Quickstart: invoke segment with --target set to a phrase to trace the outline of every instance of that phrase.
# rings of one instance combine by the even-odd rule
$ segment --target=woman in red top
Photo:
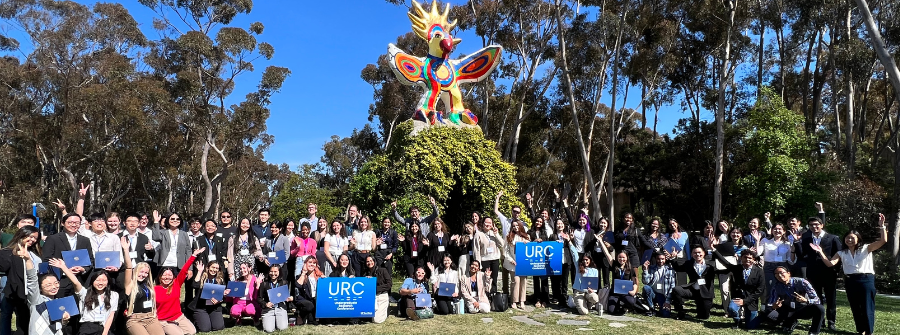
[[[165,268],[160,272],[158,280],[159,285],[154,286],[157,304],[157,316],[164,329],[166,335],[192,335],[196,334],[196,328],[183,314],[181,308],[181,296],[182,286],[188,274],[190,266],[194,261],[196,256],[204,252],[206,248],[201,248],[194,251],[191,257],[189,257],[179,272],[178,277],[173,279],[173,271],[169,268]]]

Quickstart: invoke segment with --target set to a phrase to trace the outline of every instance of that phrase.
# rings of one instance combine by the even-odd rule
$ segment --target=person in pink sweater
[[[302,222],[299,236],[294,237],[292,244],[292,253],[296,259],[296,264],[294,274],[295,279],[301,274],[306,258],[312,255],[315,255],[317,248],[317,242],[310,236],[311,228],[309,222]]]
[[[246,263],[240,264],[240,272],[236,281],[242,282],[247,285],[247,290],[241,298],[228,297],[227,302],[231,304],[230,313],[232,319],[236,320],[235,326],[240,324],[242,317],[251,317],[255,323],[258,323],[259,317],[259,309],[255,302],[259,284],[259,281],[253,276],[251,266]]]

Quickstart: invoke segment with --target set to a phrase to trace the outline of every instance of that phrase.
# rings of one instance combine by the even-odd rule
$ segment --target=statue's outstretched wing
[[[389,63],[396,77],[402,82],[407,85],[425,85],[425,76],[423,72],[424,62],[424,58],[411,56],[392,44],[388,44],[388,49],[390,56]]]
[[[502,47],[498,45],[493,45],[484,48],[470,55],[458,60],[451,61],[457,71],[457,80],[459,83],[478,82],[489,76],[500,62],[502,51]]]

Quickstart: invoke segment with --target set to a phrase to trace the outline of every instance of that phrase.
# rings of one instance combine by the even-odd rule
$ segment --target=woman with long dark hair
[[[535,301],[535,307],[539,308],[549,305],[549,290],[548,276],[533,276],[532,280],[534,288]],[[538,243],[546,241],[549,241],[549,236],[546,229],[544,219],[542,216],[536,216],[534,220],[533,226],[529,233],[530,240]],[[587,244],[587,239],[585,243]]]
[[[323,217],[319,217],[316,230],[311,233],[311,237],[316,241],[317,249],[315,255],[319,264],[319,269],[324,272],[326,268],[326,263],[328,263],[328,260],[326,256],[327,252],[324,245],[325,239],[328,233],[328,220]]]
[[[413,220],[410,224],[409,229],[404,236],[403,234],[397,238],[402,244],[404,252],[404,261],[406,272],[410,278],[414,278],[415,269],[420,267],[424,269],[427,252],[427,246],[423,235],[420,230],[420,222],[417,220]]]
[[[283,285],[288,285],[288,283],[282,276],[282,270],[280,265],[272,265],[269,270],[269,273],[265,280],[260,284],[260,294],[257,295],[257,302],[262,308],[262,318],[263,330],[267,333],[271,333],[276,330],[284,330],[288,328],[288,321],[287,312],[289,304],[294,300],[293,296],[297,296],[296,291],[290,291],[286,302],[274,303],[270,302],[268,291]]]
[[[450,255],[449,250],[451,239],[451,237],[448,233],[447,227],[443,220],[436,218],[431,223],[431,229],[426,238],[428,242],[429,253],[427,262],[431,264],[434,267],[439,267],[443,261],[444,255]]]
[[[338,258],[337,265],[329,275],[329,277],[355,278],[355,271],[353,270],[349,254],[345,252],[339,255]]]
[[[82,286],[77,277],[68,268],[63,261],[59,261],[58,264],[61,270],[72,282],[76,290],[79,303],[79,309],[81,317],[78,332],[79,335],[94,335],[107,334],[112,324],[115,313],[118,306],[118,293],[111,291],[109,285],[111,278],[105,270],[101,269],[96,269],[90,275],[87,283],[87,287]]]
[[[389,296],[392,286],[392,282],[391,273],[385,268],[377,265],[374,255],[367,255],[365,262],[366,265],[363,271],[363,277],[376,278],[376,289],[375,314],[372,321],[377,324],[383,323],[387,319],[390,301]]]
[[[315,256],[317,248],[317,242],[311,235],[311,228],[308,222],[301,223],[299,236],[294,238],[293,242],[296,247],[294,254],[296,263],[295,268],[294,277],[299,276],[302,271],[307,257]]]
[[[633,282],[633,288],[626,294],[616,294],[611,291],[608,303],[608,310],[610,314],[619,315],[623,314],[628,310],[634,310],[636,305],[635,296],[637,292],[636,273],[633,269],[633,265],[629,261],[627,254],[623,251],[616,254],[616,262],[612,270],[614,280],[625,280]]]
[[[251,229],[252,225],[249,218],[241,219],[236,232],[228,242],[228,252],[227,257],[234,263],[229,268],[229,277],[234,280],[240,272],[240,264],[250,264],[253,270],[255,266],[255,260],[263,256],[262,251],[258,240]]]
[[[592,230],[587,235],[584,243],[585,249],[585,253],[590,254],[591,258],[595,261],[600,277],[600,283],[601,287],[606,287],[610,285],[611,274],[610,269],[611,259],[608,259],[602,247],[606,247],[609,250],[614,250],[612,243],[613,239],[613,233],[609,231],[609,219],[603,216],[596,224],[592,225]]]
[[[638,266],[640,258],[638,254],[638,247],[641,243],[640,228],[634,220],[634,217],[632,213],[625,213],[622,226],[615,234],[615,250],[616,254],[623,252],[627,255],[629,263],[633,266]],[[632,270],[636,273],[638,269],[637,267]]]
[[[431,281],[433,288],[433,292],[438,292],[441,283],[451,283],[456,285],[454,292],[449,296],[435,295],[436,305],[435,312],[441,315],[454,314],[454,307],[459,295],[459,274],[454,265],[451,257],[448,253],[443,259],[441,265],[436,272],[434,264],[428,264],[432,274]]]
[[[259,307],[256,303],[256,297],[259,291],[260,280],[253,274],[253,267],[252,263],[241,263],[239,269],[238,275],[231,281],[241,282],[246,285],[245,293],[240,298],[230,297],[226,297],[226,300],[230,302],[230,313],[231,319],[235,321],[235,326],[240,325],[242,317],[250,317],[254,323],[258,323],[260,315],[259,312]]]
[[[555,222],[555,232],[550,237],[550,241],[556,241],[563,244],[562,270],[560,275],[555,275],[551,276],[552,295],[551,304],[557,304],[564,305],[566,304],[568,288],[567,277],[570,271],[570,267],[576,266],[575,261],[572,256],[572,252],[569,252],[571,243],[571,237],[567,232],[566,225],[561,218],[557,218]]]
[[[584,255],[579,258],[575,279],[573,282],[573,298],[576,310],[578,314],[585,315],[590,313],[590,310],[593,310],[599,301],[598,293],[591,288],[584,290],[580,289],[582,281],[584,277],[598,277],[598,273],[593,261],[589,255]]]
[[[858,231],[852,230],[844,235],[844,243],[847,248],[837,252],[834,257],[829,258],[825,255],[820,246],[814,243],[810,243],[810,247],[818,254],[827,266],[832,267],[841,261],[845,279],[845,284],[848,299],[854,320],[857,333],[869,335],[874,333],[875,313],[875,300],[876,292],[874,282],[874,258],[872,253],[880,248],[887,242],[887,229],[884,215],[879,212],[879,239],[870,244],[862,244],[862,236]]]
[[[29,327],[30,311],[27,302],[27,290],[26,258],[18,257],[18,255],[28,255],[28,257],[37,268],[41,262],[40,235],[39,229],[29,225],[24,225],[16,231],[8,245],[0,253],[0,272],[5,273],[8,280],[3,291],[4,296],[3,308],[9,308],[16,313],[16,328],[27,334]]]
[[[348,251],[349,245],[349,240],[347,237],[347,230],[344,228],[344,224],[338,220],[332,220],[331,229],[327,235],[323,239],[324,254],[327,261],[325,264],[324,272],[326,276],[329,276],[333,270],[338,266],[337,262],[340,255]]]
[[[511,308],[518,310],[524,310],[525,305],[527,282],[527,276],[519,276],[515,274],[516,262],[516,248],[518,243],[526,243],[530,242],[530,238],[526,232],[521,220],[512,218],[510,230],[506,237],[506,244],[504,258],[504,268],[509,272],[513,279],[511,290],[512,303]]]
[[[501,236],[491,217],[483,217],[480,226],[480,230],[475,233],[474,252],[475,260],[478,260],[483,270],[490,269],[492,279],[491,282],[492,286],[488,292],[497,292],[497,277],[499,273],[500,260],[505,241]]]
[[[764,273],[765,277],[766,287],[772,287],[775,283],[775,277],[774,272],[777,267],[789,267],[789,264],[793,264],[796,259],[793,248],[793,244],[788,240],[785,227],[779,223],[772,228],[772,235],[768,238],[762,238],[755,247],[760,258],[760,262],[763,266]],[[763,301],[767,301],[769,293],[764,291],[763,296]]]

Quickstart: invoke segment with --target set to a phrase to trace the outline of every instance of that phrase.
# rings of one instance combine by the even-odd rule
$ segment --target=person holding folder
[[[411,278],[406,278],[403,283],[399,292],[401,296],[401,299],[398,304],[398,310],[405,311],[406,315],[410,320],[417,321],[420,319],[417,310],[431,307],[420,307],[416,304],[417,296],[420,295],[428,295],[428,286],[426,280],[424,268],[418,267],[415,272],[415,276]]]
[[[26,274],[27,298],[27,306],[30,311],[30,316],[27,321],[29,324],[27,331],[21,328],[16,328],[28,334],[41,335],[61,335],[66,334],[65,327],[71,320],[72,315],[68,311],[64,311],[60,319],[51,319],[47,303],[54,300],[59,290],[59,283],[55,275],[48,273],[43,275],[38,279],[38,268],[27,249],[19,248],[17,252],[8,256],[12,259],[21,259],[24,263],[24,269]],[[77,306],[69,306],[69,309],[73,307],[77,310]],[[71,303],[76,302],[72,298]],[[3,257],[7,257],[4,253]]]
[[[287,312],[289,303],[293,302],[293,296],[298,294],[292,294],[287,281],[282,278],[281,266],[276,264],[271,266],[267,277],[260,285],[260,294],[257,295],[257,301],[261,308],[263,330],[267,333],[271,333],[276,330],[284,330],[288,328],[288,321]]]
[[[224,278],[220,265],[217,261],[211,261],[204,265],[204,260],[199,260],[194,263],[197,270],[197,274],[193,281],[194,299],[189,303],[188,307],[193,313],[193,319],[199,332],[205,332],[216,331],[224,329],[224,320],[222,310],[222,301],[214,297],[209,299],[203,299],[203,290],[209,284],[224,286],[225,282]],[[228,290],[222,290],[222,294],[229,294]]]
[[[231,261],[232,265],[228,267],[231,280],[241,276],[241,264],[250,264],[251,268],[251,273],[255,276],[255,264],[254,260],[263,256],[262,250],[260,246],[259,242],[254,234],[251,230],[251,223],[249,219],[245,218],[240,220],[236,233],[228,240],[227,259]]]
[[[43,247],[42,260],[45,262],[52,258],[62,259],[62,251],[87,250],[93,265],[93,253],[90,239],[79,234],[78,231],[81,226],[81,215],[74,213],[69,213],[62,217],[64,231],[48,237],[45,241]],[[68,277],[64,277],[59,280],[60,289],[58,293],[60,297],[73,295],[75,292],[73,284]],[[78,277],[79,281],[86,281],[88,274],[92,271],[92,266],[74,266],[70,269]]]
[[[235,321],[235,326],[240,325],[242,317],[250,317],[256,324],[259,319],[259,308],[256,304],[256,299],[258,292],[260,282],[253,274],[253,264],[245,262],[239,265],[239,269],[238,276],[233,279],[232,282],[240,282],[245,284],[245,293],[239,297],[230,297],[227,299],[231,304],[230,313],[231,319]]]
[[[435,310],[436,313],[441,315],[454,314],[455,310],[455,303],[458,299],[459,293],[458,287],[459,281],[459,274],[454,268],[450,254],[444,254],[441,268],[436,272],[433,264],[428,263],[432,273],[431,282],[433,286],[433,291],[437,293],[435,297],[437,307]],[[453,286],[449,292],[443,292],[438,289],[442,286],[447,287]]]
[[[66,265],[65,260],[51,259],[52,264],[63,272],[72,282],[78,298],[78,307],[81,317],[77,335],[104,335],[109,333],[118,306],[119,296],[117,292],[111,290],[109,284],[112,278],[104,269],[98,269],[91,273],[87,283],[88,287],[84,287],[72,271]]]
[[[634,272],[627,253],[623,251],[616,254],[616,262],[612,269],[613,283],[613,288],[608,300],[608,310],[610,314],[617,315],[623,315],[628,309],[633,311],[637,308],[635,298],[637,291],[636,273]]]

